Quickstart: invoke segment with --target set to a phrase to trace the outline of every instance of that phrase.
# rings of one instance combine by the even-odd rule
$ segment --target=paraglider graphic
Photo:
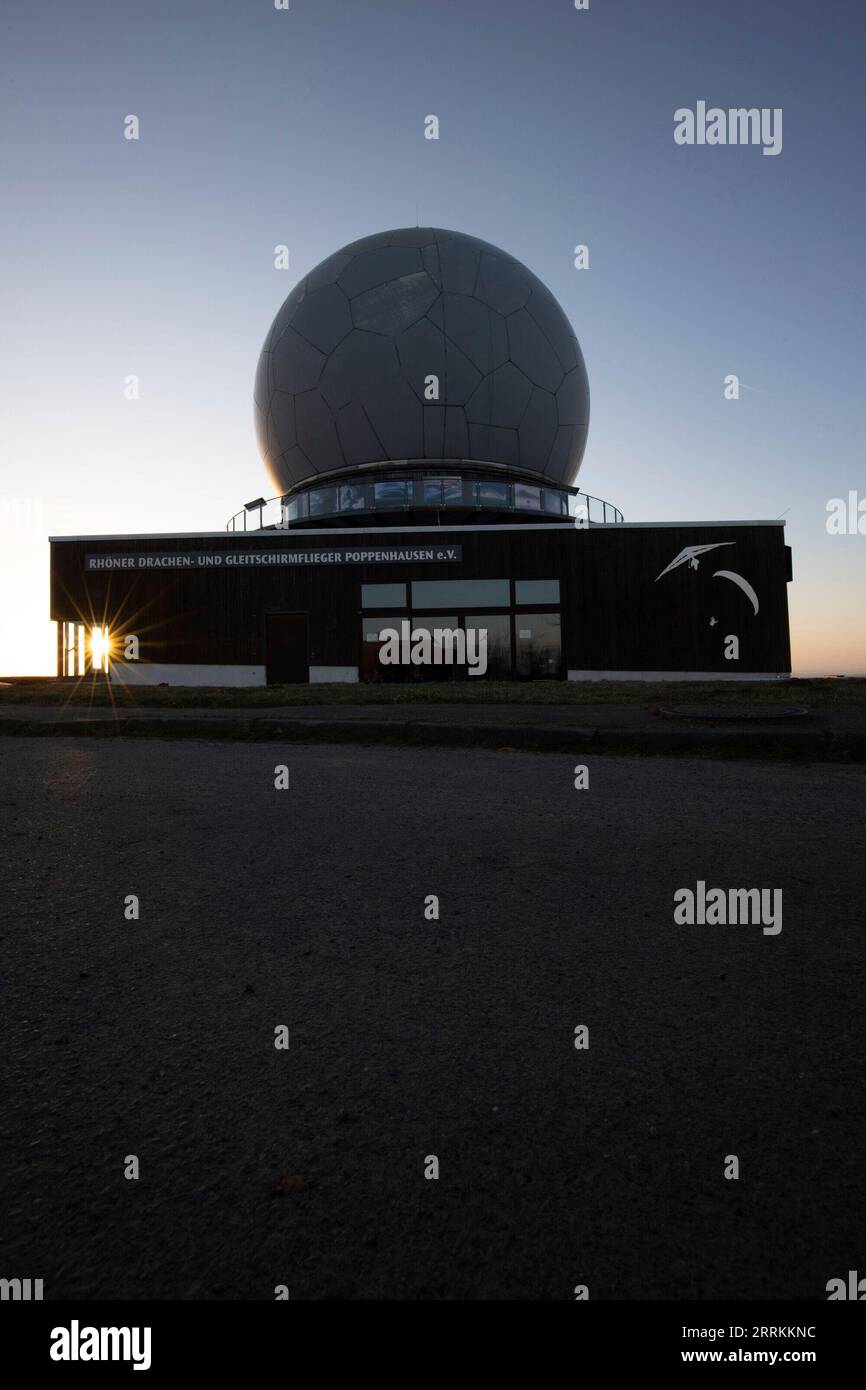
[[[726,570],[715,571],[713,577],[723,577],[729,579],[743,591],[751,601],[755,615],[757,615],[759,608],[759,601],[756,593],[751,584],[740,575],[734,572]]]

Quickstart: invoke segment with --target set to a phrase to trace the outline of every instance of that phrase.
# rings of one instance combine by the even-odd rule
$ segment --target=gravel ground
[[[580,1282],[594,1299],[825,1298],[826,1280],[866,1266],[863,1138],[866,773],[861,768],[590,757],[590,790],[573,789],[574,757],[501,752],[148,741],[83,742],[63,738],[2,741],[3,1158],[0,1197],[2,1276],[44,1278],[46,1298],[272,1299],[279,1283],[296,1299],[569,1299]],[[710,886],[782,888],[782,934],[766,937],[759,926],[675,926],[672,893],[701,879]],[[291,790],[274,790],[274,766],[290,765]],[[140,921],[124,920],[125,895],[140,896]],[[724,1180],[725,1155],[739,1156],[740,1180]],[[426,895],[440,896],[440,921],[425,920]],[[439,1157],[439,1181],[424,1180],[425,1155]],[[274,1028],[288,1025],[291,1049],[275,1050]],[[574,1049],[574,1028],[589,1026],[589,1050]],[[140,1159],[139,1181],[123,1178],[129,1154]]]

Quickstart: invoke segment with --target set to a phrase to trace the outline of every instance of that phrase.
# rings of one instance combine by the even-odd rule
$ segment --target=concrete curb
[[[830,729],[801,728],[661,727],[641,730],[576,726],[541,727],[527,724],[447,723],[407,720],[271,719],[266,717],[150,718],[143,714],[111,718],[81,717],[53,720],[3,717],[0,721],[0,735],[38,737],[145,737],[149,738],[374,744],[413,746],[467,747],[577,753],[590,747],[594,752],[657,756],[706,756],[730,759],[745,758],[860,762],[866,759],[866,732],[835,733]]]

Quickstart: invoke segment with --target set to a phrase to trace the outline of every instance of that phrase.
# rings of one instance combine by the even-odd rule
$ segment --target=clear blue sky
[[[628,520],[774,518],[785,510],[796,578],[790,591],[795,671],[866,673],[866,536],[826,534],[826,502],[853,489],[864,499],[864,52],[866,7],[854,0],[691,0],[593,0],[585,13],[566,0],[296,0],[282,13],[269,0],[42,3],[6,0],[0,21],[0,322],[0,502],[0,671],[53,670],[45,535],[216,529],[245,501],[268,487],[252,431],[252,384],[259,348],[277,307],[299,277],[344,242],[383,228],[423,223],[460,229],[500,245],[532,267],[560,299],[584,348],[592,391],[592,422],[580,485],[620,505]],[[673,142],[674,110],[701,101],[722,107],[783,107],[783,153],[766,158],[759,147],[679,147]],[[722,382],[732,372],[750,389],[726,402]],[[574,244],[589,244],[590,270],[573,269]],[[274,270],[273,247],[290,246],[291,270]],[[441,119],[439,142],[423,139],[424,116]],[[140,141],[123,140],[126,115],[140,117]],[[141,399],[124,399],[126,375],[140,376]]]

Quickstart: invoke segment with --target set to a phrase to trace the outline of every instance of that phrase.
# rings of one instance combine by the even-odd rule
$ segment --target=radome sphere
[[[428,459],[495,463],[566,485],[574,483],[582,460],[589,422],[589,387],[583,356],[573,329],[554,296],[528,268],[498,247],[459,232],[417,227],[382,232],[353,242],[323,261],[292,290],[276,315],[261,351],[253,393],[258,447],[274,484],[281,494],[304,480],[369,463]]]

